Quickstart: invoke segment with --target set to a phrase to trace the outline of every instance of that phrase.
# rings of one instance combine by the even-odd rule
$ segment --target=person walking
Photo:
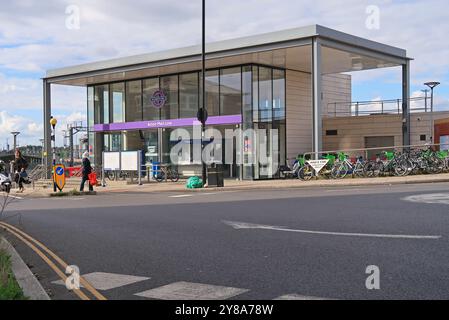
[[[27,176],[26,170],[28,167],[28,163],[26,159],[23,156],[20,150],[16,148],[15,153],[15,158],[13,162],[14,177],[14,181],[18,184],[19,188],[17,192],[19,193],[23,193],[24,189],[23,182],[24,184],[24,180]]]
[[[93,191],[93,186],[90,184],[89,179],[89,174],[93,173],[92,172],[91,161],[90,163],[89,156],[89,152],[86,151],[83,155],[82,164],[82,179],[80,188],[80,192],[82,192],[84,191],[84,187],[86,180],[89,184],[89,191]]]

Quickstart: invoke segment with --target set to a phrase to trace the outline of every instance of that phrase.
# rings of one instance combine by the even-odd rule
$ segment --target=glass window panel
[[[179,76],[179,80],[180,86],[179,90],[180,98],[180,118],[196,118],[198,110],[198,82],[199,80],[198,73],[191,73],[189,74],[183,74]]]
[[[252,69],[252,73],[253,93],[253,103],[252,101],[253,109],[253,121],[258,123],[259,119],[259,79],[258,74],[259,70],[258,66],[253,66]]]
[[[115,83],[111,85],[112,103],[112,122],[115,123],[120,123],[125,121],[125,87],[124,83]]]
[[[154,107],[153,103],[152,103],[151,99],[153,95],[159,88],[159,78],[150,78],[152,79],[147,79],[143,81],[143,120],[160,120],[160,112],[159,108]]]
[[[206,104],[209,116],[218,116],[220,111],[219,82],[219,70],[206,71]]]
[[[142,94],[141,81],[131,81],[126,83],[126,122],[141,121],[142,119]]]
[[[110,151],[112,152],[116,152],[121,151],[121,140],[122,134],[120,133],[114,133],[110,135]]]
[[[252,127],[252,74],[250,65],[243,67],[242,82],[242,87],[243,113],[242,112],[243,117],[244,129]]]
[[[169,76],[161,77],[160,82],[161,80],[161,89],[165,92],[167,100],[165,104],[161,109],[161,120],[171,119],[175,119],[179,118],[178,109],[178,76],[176,75],[174,76]]]
[[[95,123],[109,123],[109,87],[110,86],[106,85],[95,86],[95,94],[94,98],[95,104]]]
[[[232,115],[241,114],[241,67],[233,68],[224,69],[220,70],[220,115]]]
[[[273,69],[273,102],[274,120],[280,120],[285,119],[285,71],[281,70]]]
[[[260,121],[271,121],[272,119],[272,68],[259,67],[259,103]]]
[[[95,123],[94,112],[94,87],[88,87],[88,106],[87,110],[88,116],[88,126],[89,130],[92,130]]]
[[[103,139],[104,144],[103,147],[105,152],[109,152],[111,148],[110,143],[110,134],[106,134],[106,132],[103,137],[104,137],[104,141]]]

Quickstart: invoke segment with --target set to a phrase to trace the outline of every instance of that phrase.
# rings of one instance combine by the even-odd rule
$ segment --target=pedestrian
[[[18,184],[19,188],[17,192],[19,193],[23,193],[24,189],[23,185],[24,181],[27,176],[26,170],[28,167],[28,163],[26,159],[23,156],[20,150],[16,148],[15,153],[15,158],[13,162],[14,177],[14,181]]]
[[[89,181],[89,174],[93,173],[92,172],[91,161],[90,163],[89,156],[89,152],[86,151],[83,155],[82,164],[82,179],[80,188],[80,192],[83,192],[84,190],[84,185],[86,181],[89,183],[89,191],[93,191],[93,187]]]

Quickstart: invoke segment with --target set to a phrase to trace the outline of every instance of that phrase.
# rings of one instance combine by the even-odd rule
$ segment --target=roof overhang
[[[207,44],[207,68],[212,68],[253,63],[273,66],[305,72],[311,72],[311,45],[313,38],[319,38],[323,46],[322,55],[323,73],[337,73],[396,66],[406,63],[408,59],[405,50],[372,41],[337,31],[318,25],[298,28]],[[49,83],[80,86],[84,86],[92,84],[133,79],[198,70],[201,70],[201,46],[193,46],[184,48],[127,57],[50,70],[44,79]]]

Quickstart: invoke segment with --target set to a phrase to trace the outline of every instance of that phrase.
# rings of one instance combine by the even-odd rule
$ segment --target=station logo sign
[[[154,92],[150,99],[153,107],[159,109],[165,106],[165,105],[167,101],[167,97],[166,93],[162,90],[161,89]]]

